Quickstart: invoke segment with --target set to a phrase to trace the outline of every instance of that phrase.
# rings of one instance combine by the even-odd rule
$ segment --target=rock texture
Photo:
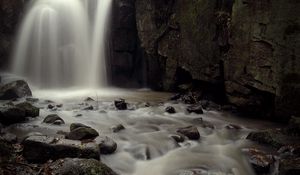
[[[23,3],[25,2],[18,0],[1,0],[0,3],[0,67],[5,66],[10,56],[13,45],[13,40],[15,36],[16,31],[16,27],[19,21],[19,18],[22,13],[23,7]]]
[[[300,19],[297,13],[300,3],[292,0],[288,1],[280,0],[276,1],[264,0],[253,1],[243,0],[183,0],[179,1],[171,0],[158,1],[152,0],[140,0],[135,2],[136,8],[136,19],[138,32],[147,65],[147,74],[148,82],[152,87],[170,90],[181,84],[193,83],[200,85],[200,89],[207,85],[226,95],[226,100],[235,105],[243,111],[257,115],[262,115],[267,117],[275,116],[282,120],[287,120],[292,114],[299,115],[300,111],[298,100],[300,93],[300,74],[299,43]]]

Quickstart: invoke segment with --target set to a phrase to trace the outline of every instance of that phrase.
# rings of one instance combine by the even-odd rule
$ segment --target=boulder
[[[119,125],[112,126],[111,129],[114,133],[119,132],[122,130],[126,129],[125,128],[122,124],[117,124]]]
[[[170,106],[168,106],[165,110],[165,112],[170,113],[168,114],[172,114],[176,113],[176,111],[174,107]]]
[[[1,87],[0,88],[0,100],[11,100],[13,99],[25,97],[32,96],[32,93],[27,83],[23,80],[19,80],[17,81],[16,81],[6,84]]]
[[[253,132],[249,133],[246,139],[251,140],[257,142],[261,144],[264,144],[275,147],[275,148],[279,148],[286,144],[282,138],[277,136],[280,133],[274,132],[271,130],[265,130],[267,131],[263,131]]]
[[[66,135],[67,140],[68,139],[75,140],[88,140],[92,139],[92,140],[99,136],[99,133],[94,129],[89,127],[83,126],[85,127],[76,127],[75,129],[71,130],[71,132]]]
[[[43,123],[58,125],[65,124],[64,120],[56,114],[51,114],[47,116],[43,121]]]
[[[115,107],[119,110],[127,110],[127,104],[124,99],[119,99],[114,101]]]
[[[99,138],[97,141],[98,145],[99,143],[100,153],[103,154],[111,154],[115,152],[117,148],[117,143],[115,141],[108,137],[101,137],[103,138]]]
[[[0,123],[5,124],[3,125],[8,125],[16,123],[24,122],[26,119],[26,112],[25,110],[15,106],[10,106],[11,105],[7,106],[1,106],[0,109]]]
[[[189,127],[180,128],[176,131],[181,134],[182,134],[187,137],[191,140],[198,140],[200,138],[200,134],[197,128],[198,127],[192,126],[187,126]]]
[[[52,163],[49,167],[51,173],[49,174],[62,175],[117,175],[113,170],[104,164],[97,160],[93,159],[88,159],[70,158],[66,158],[64,159],[60,159]]]
[[[56,160],[62,158],[87,158],[100,159],[99,148],[98,144],[94,143],[83,143],[79,141],[70,140],[45,136],[30,136],[25,139],[22,143],[24,147],[23,151],[23,155],[26,160],[30,162],[37,163],[43,163],[49,160]]]
[[[272,165],[275,163],[275,160],[273,156],[272,155],[268,155],[262,151],[256,149],[250,148],[248,149],[244,149],[243,152],[247,154],[248,159],[254,170],[257,174],[266,174],[270,173]]]
[[[16,105],[18,107],[25,110],[26,116],[29,117],[35,117],[39,116],[39,108],[38,108],[34,106],[30,103],[26,102],[22,102],[24,103],[20,103]]]
[[[88,126],[80,123],[72,123],[70,126],[70,131],[72,131],[78,128],[82,127],[87,128],[92,128]]]
[[[195,105],[189,106],[187,107],[187,111],[190,113],[203,114],[204,113],[201,105],[197,104],[199,105]]]

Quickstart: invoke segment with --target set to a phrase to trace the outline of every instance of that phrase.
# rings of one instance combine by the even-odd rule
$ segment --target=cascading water
[[[106,85],[106,64],[105,60],[106,36],[109,14],[111,8],[112,0],[97,0],[93,1],[79,0],[36,0],[29,3],[29,9],[26,15],[19,32],[18,41],[16,46],[12,71],[15,74],[25,77],[31,84],[40,88],[50,88],[78,86],[81,87],[100,87]]]

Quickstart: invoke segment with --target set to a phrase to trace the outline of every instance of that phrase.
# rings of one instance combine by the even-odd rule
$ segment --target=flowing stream
[[[24,18],[18,34],[18,37],[13,59],[12,72],[17,75],[24,77],[33,85],[40,88],[47,88],[70,87],[74,86],[83,87],[99,87],[107,85],[106,74],[106,55],[105,50],[108,46],[106,38],[107,31],[109,24],[109,15],[111,10],[112,0],[35,0],[28,3],[28,9]]]
[[[223,175],[254,175],[253,171],[250,165],[242,151],[243,148],[253,147],[255,144],[245,139],[246,135],[251,131],[265,127],[274,127],[271,123],[235,117],[231,114],[213,111],[205,111],[204,115],[190,114],[186,113],[186,105],[180,103],[170,102],[163,103],[170,97],[170,94],[164,93],[153,92],[145,90],[130,90],[111,89],[98,91],[84,90],[46,90],[34,91],[34,96],[41,99],[35,105],[42,107],[40,117],[33,119],[27,123],[13,126],[9,130],[17,135],[21,138],[31,132],[38,132],[46,135],[59,136],[56,132],[61,131],[68,132],[71,123],[82,123],[92,127],[100,133],[100,136],[108,136],[118,143],[117,151],[111,155],[102,155],[101,160],[121,175]],[[176,130],[181,127],[191,126],[189,125],[195,125],[200,133],[201,137],[198,141],[192,141],[187,139],[182,143],[175,142],[170,136],[176,134]],[[57,114],[65,120],[66,124],[61,126],[48,125],[42,123],[43,119],[49,114]],[[129,110],[121,111],[116,110],[112,101],[118,97],[126,98],[130,104]],[[63,104],[63,108],[51,109],[47,109],[48,100],[55,101],[51,104]],[[126,129],[115,134],[111,129],[111,127],[119,124],[124,125]],[[170,105],[175,107],[177,114],[170,114],[165,112],[165,108]],[[242,129],[226,129],[227,124],[241,125]],[[83,101],[87,97],[91,97],[97,101]],[[89,106],[93,106],[93,110],[83,110]],[[150,102],[150,107],[145,106],[145,101]]]

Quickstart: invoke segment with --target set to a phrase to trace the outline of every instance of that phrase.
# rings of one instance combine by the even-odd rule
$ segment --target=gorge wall
[[[165,90],[170,91],[177,90],[180,84],[191,84],[199,89],[219,97],[219,101],[228,102],[236,106],[240,109],[257,117],[261,116],[270,117],[274,120],[280,119],[286,119],[292,115],[300,116],[300,59],[299,42],[300,20],[298,12],[300,8],[300,1],[295,0],[152,0],[114,0],[114,6],[111,33],[111,56],[109,60],[111,83],[118,86],[129,87],[142,87],[147,86],[157,90]],[[23,1],[15,0],[0,0],[0,53],[1,65],[7,62],[19,17],[22,13]]]
[[[24,1],[20,0],[0,0],[0,67],[2,68],[5,66],[7,66],[13,46],[13,41],[15,37],[18,23],[24,7]]]
[[[267,117],[287,117],[300,114],[300,60],[299,41],[300,19],[298,14],[300,6],[300,2],[296,0],[259,0],[255,1],[247,0],[164,0],[160,1],[152,0],[139,0],[135,1],[136,9],[136,17],[138,33],[148,66],[148,79],[150,84],[155,87],[170,90],[179,83],[190,83],[186,80],[207,84],[211,87],[218,87],[219,91],[225,90],[226,100],[242,109],[255,115],[262,114]],[[191,77],[180,82],[182,69],[189,73]]]

